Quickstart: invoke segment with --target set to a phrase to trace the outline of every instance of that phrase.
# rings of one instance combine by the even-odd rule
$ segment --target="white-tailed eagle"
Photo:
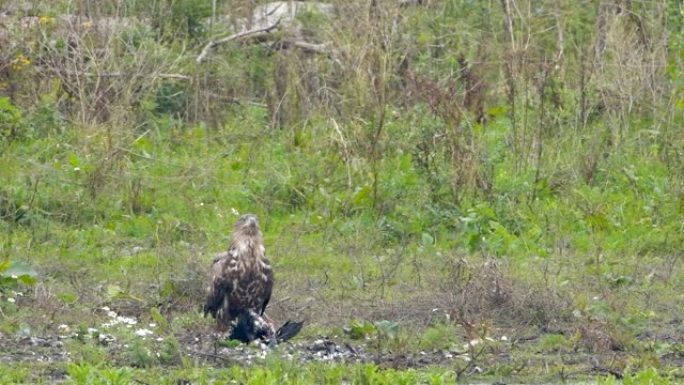
[[[264,314],[272,293],[274,281],[273,269],[265,254],[262,236],[257,217],[252,214],[245,214],[237,220],[229,248],[214,259],[210,269],[210,279],[204,311],[204,315],[210,314],[217,322],[218,329],[221,333],[230,330],[230,338],[246,342],[258,339],[279,341],[289,339],[299,332],[304,323],[288,321],[276,332],[271,321]]]
[[[257,217],[251,213],[242,216],[237,220],[229,248],[214,259],[210,270],[211,280],[207,289],[207,296],[204,308],[204,315],[210,314],[216,319],[219,331],[226,331],[231,327],[231,323],[239,317],[243,312],[254,311],[259,315],[263,315],[271,296],[274,280],[273,270],[269,261],[265,256],[265,250]]]

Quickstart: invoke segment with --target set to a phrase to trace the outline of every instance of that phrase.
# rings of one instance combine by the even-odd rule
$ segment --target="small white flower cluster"
[[[16,303],[16,298],[20,296],[23,296],[23,292],[11,291],[9,292],[9,296],[7,296],[6,301],[10,303]],[[0,300],[3,296],[2,293],[1,295],[0,293]],[[12,277],[16,279],[16,276],[13,275]]]
[[[97,337],[99,341],[103,343],[107,343],[111,342],[116,341],[116,338],[113,336],[109,334],[102,333],[98,333]]]
[[[154,334],[155,333],[151,330],[144,328],[140,328],[135,331],[135,334],[145,339],[146,336],[150,336]],[[148,327],[152,328],[156,327],[156,323],[150,323]],[[155,339],[160,342],[164,340],[161,336]]]
[[[115,312],[107,306],[100,308],[112,319],[101,326],[108,328],[119,324],[123,325],[127,328],[131,328],[139,322],[133,317],[120,316]],[[155,333],[151,330],[146,328],[139,328],[134,331],[136,335],[145,339],[145,337],[153,335]],[[150,323],[148,327],[152,329],[157,326],[155,323]],[[163,341],[163,337],[159,337],[155,339],[158,341]]]
[[[145,337],[154,334],[153,331],[149,330],[150,329],[140,328],[142,329],[137,329],[135,332],[135,334],[141,337]]]
[[[99,342],[103,343],[107,343],[111,342],[116,341],[116,338],[110,334],[102,333],[96,328],[90,327],[86,329],[86,334],[80,336],[82,337],[89,338],[96,338]],[[78,337],[80,333],[77,331],[73,333],[69,326],[65,324],[60,324],[57,328],[60,333],[59,338],[64,339],[72,337]]]
[[[101,310],[105,311],[111,319],[110,321],[103,324],[102,326],[106,328],[120,324],[122,324],[129,328],[133,325],[137,324],[137,320],[135,318],[131,317],[122,316],[118,315],[115,311],[113,311],[108,307],[106,306],[101,308]]]

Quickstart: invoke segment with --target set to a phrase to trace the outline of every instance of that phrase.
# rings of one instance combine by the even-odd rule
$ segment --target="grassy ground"
[[[2,155],[5,206],[14,208],[3,225],[3,253],[12,260],[24,260],[39,272],[36,286],[17,285],[3,290],[1,331],[10,365],[17,365],[16,380],[42,375],[134,378],[141,381],[155,373],[109,367],[181,367],[168,378],[187,378],[194,383],[230,376],[280,376],[262,369],[234,369],[209,375],[201,372],[206,365],[230,366],[231,360],[197,360],[192,353],[215,354],[211,345],[192,348],[190,336],[211,336],[211,323],[200,316],[206,265],[225,245],[237,212],[255,212],[262,217],[267,250],[275,264],[278,282],[270,312],[278,319],[294,318],[308,321],[301,341],[312,341],[326,335],[372,352],[358,359],[384,367],[419,367],[418,372],[382,372],[386,382],[405,375],[405,381],[439,383],[460,376],[506,379],[512,377],[556,380],[659,367],[663,373],[680,374],[681,352],[682,271],[676,252],[682,233],[668,228],[680,225],[678,213],[668,217],[667,205],[678,205],[665,193],[671,180],[643,164],[634,167],[634,178],[649,180],[653,189],[634,188],[625,176],[621,188],[602,189],[585,185],[521,204],[504,202],[498,213],[481,200],[443,214],[428,227],[419,225],[432,206],[420,202],[426,186],[411,180],[412,166],[401,153],[387,160],[381,188],[406,197],[406,209],[400,207],[380,215],[368,214],[357,190],[346,200],[329,198],[332,182],[308,182],[322,164],[327,161],[324,152],[282,148],[280,133],[257,132],[261,145],[255,146],[236,129],[214,132],[190,127],[173,133],[148,133],[129,145],[132,150],[118,159],[106,179],[94,182],[98,162],[88,158],[88,147],[100,145],[96,135],[88,144],[63,136],[11,144]],[[316,365],[294,378],[317,383],[321,376],[349,374],[337,364],[319,373]],[[134,327],[104,326],[109,320],[105,306],[139,321]],[[597,205],[611,222],[594,229],[582,205]],[[43,349],[46,362],[38,369],[23,352]],[[492,338],[482,351],[463,347],[468,341]],[[92,333],[112,334],[117,342],[97,342]],[[335,205],[351,205],[349,214],[325,212]],[[147,328],[155,334],[143,341],[134,331]],[[633,210],[653,216],[625,215]],[[420,353],[431,352],[427,360],[419,361]],[[652,231],[638,232],[647,224]],[[407,183],[400,189],[391,183]],[[45,343],[30,338],[49,338]]]
[[[348,17],[366,12],[353,3],[335,2],[343,15],[331,21],[313,13],[301,17],[309,37],[333,41],[334,55],[326,56],[247,45],[217,51],[220,56],[200,68],[193,60],[211,31],[168,37],[168,29],[180,20],[169,14],[168,25],[112,36],[78,35],[78,63],[59,48],[57,22],[44,15],[37,33],[1,52],[8,71],[0,77],[0,181],[0,383],[353,383],[357,384],[587,381],[605,384],[667,384],[682,381],[684,358],[683,296],[684,194],[681,58],[683,37],[678,6],[665,2],[655,9],[641,3],[623,14],[607,5],[585,8],[564,4],[550,10],[542,6],[517,13],[498,6],[436,1],[422,7],[398,8],[385,3],[373,19]],[[216,340],[211,322],[200,315],[208,263],[227,246],[234,221],[247,211],[259,215],[278,283],[268,312],[277,320],[304,319],[307,325],[298,339],[273,351]],[[188,73],[193,81],[111,77],[104,89],[93,79],[77,83],[56,67],[65,63],[93,72],[155,71]],[[175,2],[189,27],[192,2]],[[67,3],[54,6],[53,13],[72,12]],[[640,39],[638,25],[648,25],[648,35]],[[90,44],[108,50],[90,52]]]

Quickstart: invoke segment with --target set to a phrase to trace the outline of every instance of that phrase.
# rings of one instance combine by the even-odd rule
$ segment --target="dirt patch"
[[[380,345],[373,339],[351,340],[345,336],[309,336],[299,337],[275,347],[256,342],[226,346],[225,341],[205,330],[198,332],[183,332],[172,336],[179,342],[178,353],[185,356],[198,366],[222,367],[260,365],[273,358],[292,361],[303,364],[317,362],[346,364],[373,363],[382,368],[405,369],[418,369],[437,366],[456,372],[459,377],[497,376],[504,372],[508,378],[525,378],[530,376],[545,381],[570,381],[598,375],[621,377],[627,363],[637,358],[636,353],[609,349],[602,352],[593,352],[575,347],[557,348],[542,348],[540,342],[547,334],[541,331],[529,329],[518,333],[512,330],[507,330],[509,337],[503,341],[490,339],[471,341],[472,345],[456,346],[450,349],[420,350],[392,350]],[[36,366],[36,374],[55,382],[66,381],[65,364],[73,360],[71,349],[78,349],[79,344],[68,343],[75,337],[56,336],[10,336],[0,334],[0,362],[5,364],[22,363],[42,363]],[[110,362],[127,366],[135,366],[134,362],[126,362],[129,349],[128,343],[116,340],[103,341],[94,340],[83,343],[98,344],[106,347]],[[681,367],[684,363],[684,354],[674,350],[658,357],[661,367]],[[684,338],[670,330],[661,332],[658,336],[646,336],[676,344],[684,343]],[[160,362],[151,364],[172,367],[177,364]]]
[[[446,364],[457,357],[461,353],[445,351],[419,352],[414,354],[402,355],[379,354],[370,350],[366,346],[328,337],[289,342],[273,348],[262,343],[255,342],[251,344],[232,347],[218,347],[208,341],[195,341],[187,346],[187,354],[198,358],[202,361],[222,366],[258,364],[271,355],[275,355],[281,358],[298,361],[302,363],[313,362],[360,363],[375,363],[382,367],[405,368],[418,368],[433,365],[439,365]]]

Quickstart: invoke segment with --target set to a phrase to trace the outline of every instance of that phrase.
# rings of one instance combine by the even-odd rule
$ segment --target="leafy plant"
[[[129,361],[131,366],[144,368],[145,367],[149,367],[153,365],[155,361],[154,355],[146,344],[140,339],[136,339],[130,346],[128,350]]]
[[[79,385],[85,385],[90,384],[93,382],[96,375],[95,373],[96,369],[89,364],[85,363],[70,363],[67,367],[67,374],[73,383]]]
[[[28,285],[31,286],[37,284],[37,272],[28,264],[22,261],[8,261],[0,262],[0,291],[7,289],[14,289],[20,284]]]
[[[345,331],[350,338],[355,339],[362,339],[367,337],[376,332],[376,326],[372,323],[361,321],[356,320],[351,322]]]
[[[440,323],[428,327],[422,334],[419,346],[423,349],[444,349],[449,347],[456,342],[457,332],[453,325]]]
[[[25,124],[23,120],[21,111],[11,103],[10,99],[6,97],[0,97],[0,138],[3,142],[19,138],[25,134]]]
[[[192,0],[170,0],[171,20],[173,24],[175,33],[180,33],[192,39],[199,39],[205,31],[205,27],[203,21],[204,18],[211,16],[211,3],[207,0],[202,0],[198,1]]]

